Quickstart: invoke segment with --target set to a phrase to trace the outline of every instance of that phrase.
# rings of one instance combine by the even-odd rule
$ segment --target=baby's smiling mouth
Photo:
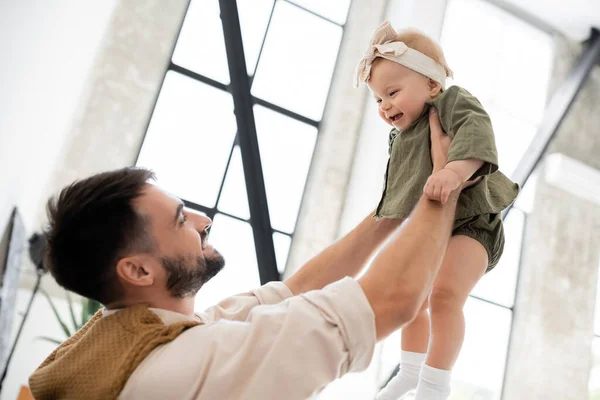
[[[400,113],[390,116],[389,119],[393,122],[394,122],[400,119],[404,115],[401,111]]]

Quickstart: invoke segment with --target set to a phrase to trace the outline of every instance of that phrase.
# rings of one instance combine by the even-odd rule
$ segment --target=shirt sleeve
[[[452,140],[448,155],[448,162],[470,159],[477,159],[485,162],[472,178],[492,174],[498,170],[498,158],[493,129],[490,118],[479,101],[465,89],[454,86],[448,89],[439,107],[441,118],[445,120],[445,129]]]
[[[188,329],[175,340],[157,351],[139,367],[129,381],[120,398],[127,399],[130,393],[149,395],[152,400],[168,394],[170,398],[203,399],[308,399],[334,380],[349,372],[364,370],[370,364],[376,340],[374,315],[367,298],[358,283],[349,277],[324,288],[286,299],[280,303],[253,307],[245,321],[233,321],[225,319]]]
[[[237,320],[241,321],[246,319],[250,311],[256,306],[270,304],[276,304],[292,296],[292,294],[288,287],[282,282],[270,282],[262,286],[247,293],[240,294],[227,298],[216,305],[209,308],[202,313],[198,313],[199,318],[207,322],[216,321],[220,319]]]

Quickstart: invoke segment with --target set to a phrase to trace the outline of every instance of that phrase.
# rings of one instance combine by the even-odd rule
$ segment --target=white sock
[[[421,369],[420,376],[414,400],[445,400],[450,396],[451,390],[450,384],[451,372],[450,370],[437,369],[424,364]]]
[[[399,372],[390,381],[385,388],[380,391],[375,400],[396,400],[398,399],[409,391],[416,388],[419,380],[419,374],[426,357],[426,353],[421,353],[402,351],[401,354],[401,363]]]

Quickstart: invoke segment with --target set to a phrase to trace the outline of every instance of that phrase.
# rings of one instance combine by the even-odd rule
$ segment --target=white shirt
[[[174,340],[153,350],[132,374],[119,396],[120,400],[137,399],[212,399],[306,399],[322,389],[330,382],[349,372],[364,370],[370,363],[376,341],[374,314],[367,299],[358,283],[350,278],[345,278],[324,288],[293,297],[289,289],[282,282],[271,282],[249,293],[230,297],[196,317],[204,323],[185,331]],[[166,325],[191,318],[184,315],[165,310],[151,308]],[[106,316],[119,310],[102,312]]]

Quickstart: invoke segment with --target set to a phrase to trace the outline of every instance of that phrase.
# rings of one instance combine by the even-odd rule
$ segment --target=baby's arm
[[[466,160],[454,161],[447,164],[445,168],[450,170],[456,173],[460,179],[462,183],[466,182],[483,166],[484,162],[478,159],[468,159]]]
[[[445,203],[448,194],[469,180],[493,173],[498,169],[497,153],[494,138],[493,131],[489,117],[476,98],[465,90],[457,87],[451,87],[446,94],[443,101],[437,104],[445,116],[445,121],[452,143],[449,152],[449,161],[442,170],[434,170],[424,189],[425,194],[433,200],[437,200]]]

